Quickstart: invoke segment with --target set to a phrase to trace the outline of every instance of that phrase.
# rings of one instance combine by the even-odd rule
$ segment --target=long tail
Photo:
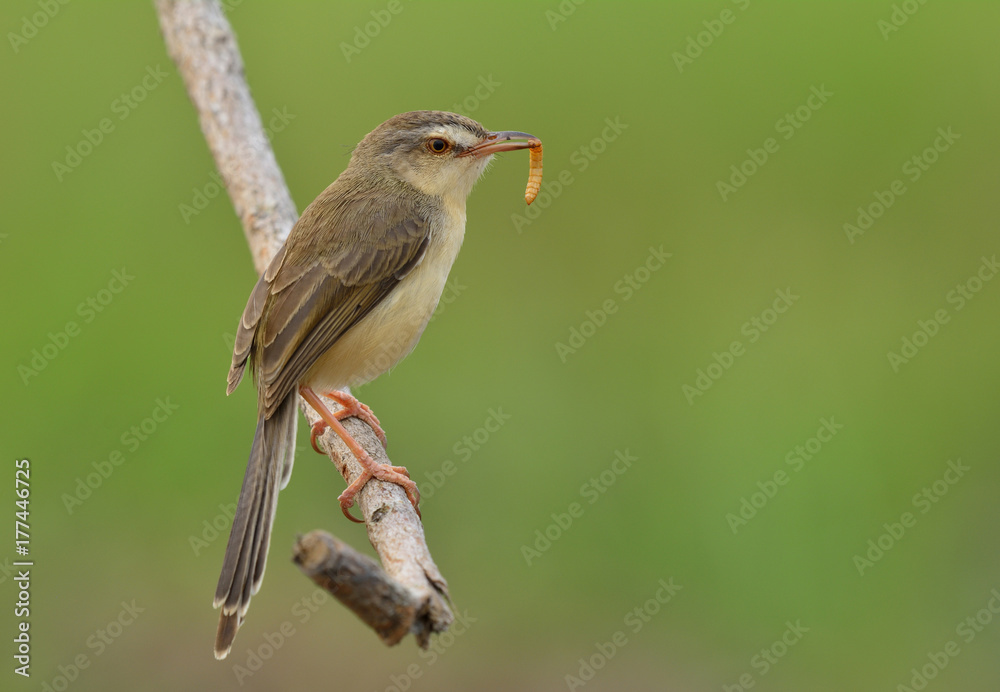
[[[214,600],[214,608],[222,607],[215,645],[215,657],[221,660],[228,655],[237,632],[243,621],[252,596],[258,591],[263,577],[271,532],[277,503],[278,492],[289,480],[294,459],[297,416],[294,391],[279,406],[271,418],[259,417],[254,438]]]

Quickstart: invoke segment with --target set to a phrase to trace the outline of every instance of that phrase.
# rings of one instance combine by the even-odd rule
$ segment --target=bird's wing
[[[269,417],[315,362],[346,332],[382,301],[423,257],[430,238],[430,226],[425,216],[414,205],[398,202],[373,209],[371,203],[362,200],[342,201],[334,206],[312,204],[296,225],[312,228],[311,238],[283,246],[251,294],[239,325],[229,377],[229,392],[239,383],[249,356],[258,361],[253,365],[265,417]],[[317,234],[317,223],[327,227]]]

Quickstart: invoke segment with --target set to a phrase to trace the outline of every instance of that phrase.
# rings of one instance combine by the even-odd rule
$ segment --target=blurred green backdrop
[[[301,433],[294,479],[281,496],[267,576],[228,661],[214,661],[212,595],[254,425],[253,388],[223,396],[231,335],[255,278],[240,226],[224,194],[213,195],[213,164],[149,3],[53,3],[13,0],[0,10],[4,148],[0,289],[4,297],[0,413],[4,462],[31,460],[31,680],[3,671],[13,689],[129,690],[334,688],[352,690],[868,690],[909,688],[995,690],[1000,601],[997,405],[1000,287],[990,268],[998,252],[1000,76],[997,2],[926,2],[410,3],[233,3],[230,12],[259,109],[274,125],[273,146],[300,210],[341,172],[356,141],[390,115],[415,108],[460,110],[492,128],[528,130],[545,141],[547,190],[525,215],[526,154],[501,156],[469,200],[468,231],[446,304],[409,360],[360,392],[388,429],[393,457],[422,484],[428,542],[468,623],[423,657],[410,640],[389,650],[333,600],[309,609],[316,590],[287,559],[296,533],[322,527],[367,550],[365,531],[342,520],[335,500],[344,483]],[[276,639],[284,622],[295,630],[249,677],[239,671]],[[5,613],[13,611],[12,544],[2,572]],[[505,418],[493,433],[481,429],[494,411]],[[450,460],[458,472],[442,481],[439,471]]]

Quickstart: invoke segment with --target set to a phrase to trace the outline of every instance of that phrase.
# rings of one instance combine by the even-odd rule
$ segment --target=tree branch
[[[258,274],[262,273],[289,233],[298,216],[245,79],[243,62],[231,27],[216,0],[157,0],[156,8],[167,49],[182,76],[217,167],[244,228]],[[386,572],[329,535],[316,531],[297,542],[295,559],[303,571],[347,605],[389,645],[396,643],[409,631],[414,633],[420,646],[428,647],[430,633],[446,630],[453,620],[446,584],[426,546],[422,525],[400,486],[371,479],[357,497],[370,539]],[[358,477],[363,469],[337,435],[328,429],[319,440],[348,484]],[[391,463],[373,431],[355,417],[344,421],[345,427],[378,463]],[[311,425],[320,418],[300,397],[300,407]],[[337,405],[328,399],[332,411]]]

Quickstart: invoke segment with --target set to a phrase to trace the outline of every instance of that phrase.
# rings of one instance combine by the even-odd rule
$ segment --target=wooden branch
[[[296,209],[274,156],[245,79],[243,62],[232,30],[217,0],[157,0],[156,8],[167,49],[182,76],[212,154],[246,235],[258,274],[264,271],[297,219]],[[311,534],[297,543],[295,559],[316,582],[339,598],[348,592],[352,596],[345,603],[389,645],[397,643],[408,630],[414,633],[420,646],[427,648],[431,632],[445,631],[453,620],[446,583],[427,549],[422,525],[400,486],[375,480],[369,481],[357,498],[370,540],[385,569],[385,573],[372,561],[364,562],[346,556],[345,545],[330,536]],[[349,484],[362,473],[361,466],[340,439],[329,429],[320,439],[339,472]],[[344,421],[346,428],[378,463],[391,463],[373,431],[364,423],[353,417]],[[300,407],[312,425],[319,417],[300,397]],[[385,598],[386,590],[394,594],[408,594],[408,598]],[[337,405],[327,398],[332,411]]]
[[[411,590],[403,588],[399,583],[387,575],[373,560],[326,533],[316,530],[300,538],[295,548],[294,560],[303,572],[318,585],[332,594],[361,619],[373,628],[386,645],[395,645],[411,630],[425,649],[438,620],[428,609],[434,605],[430,600],[418,601]]]

